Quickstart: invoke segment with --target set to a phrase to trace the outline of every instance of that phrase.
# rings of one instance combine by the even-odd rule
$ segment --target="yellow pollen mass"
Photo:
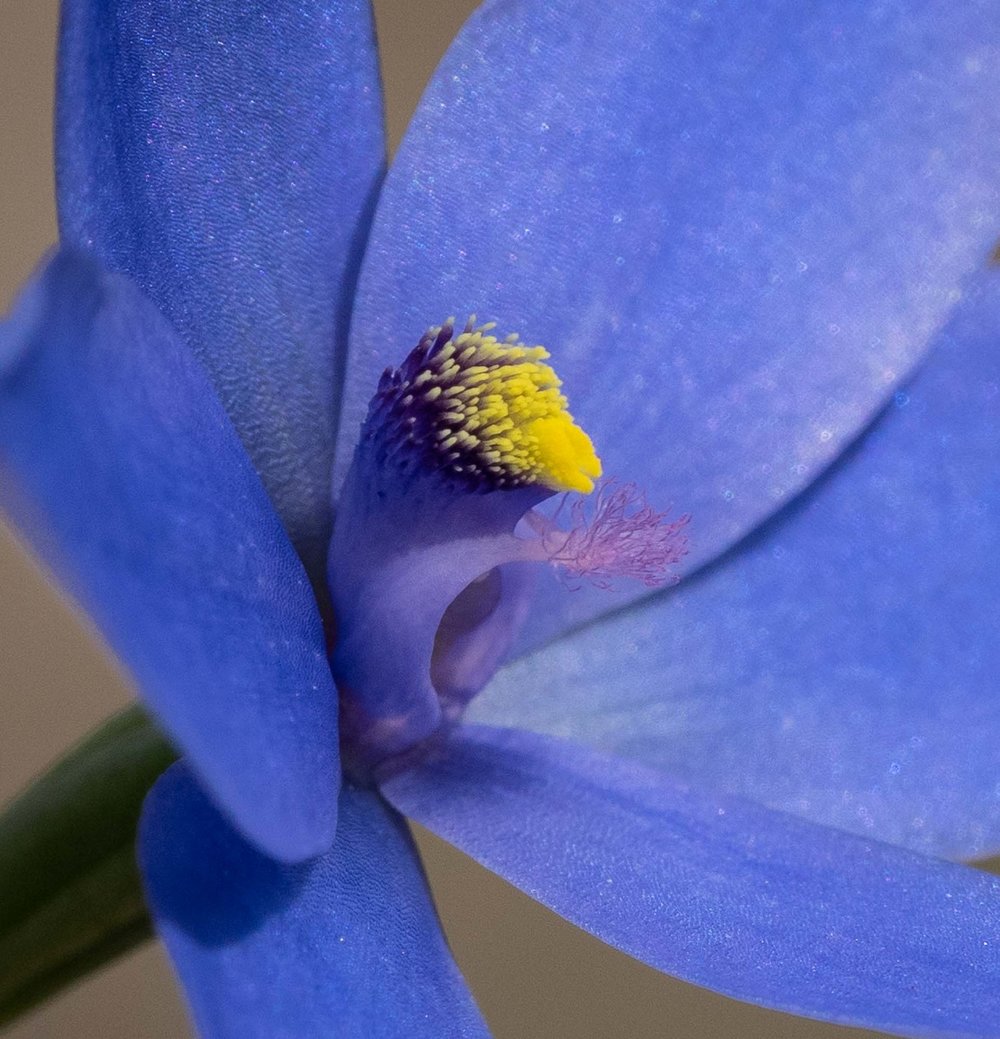
[[[503,487],[539,484],[556,491],[591,492],[603,469],[589,437],[574,421],[555,371],[546,362],[550,355],[542,346],[527,346],[510,337],[502,342],[489,333],[492,324],[474,328],[470,324],[465,331],[447,340],[425,359],[421,370],[405,389],[415,400],[435,407],[440,448],[459,448]],[[469,459],[453,459],[455,472]],[[441,330],[434,328],[427,336],[439,334]]]

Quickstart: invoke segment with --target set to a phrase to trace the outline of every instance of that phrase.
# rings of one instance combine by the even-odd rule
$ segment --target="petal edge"
[[[106,274],[88,257],[66,251],[55,256],[28,289],[11,319],[0,327],[0,498],[32,546],[94,619],[177,744],[189,757],[215,798],[250,836],[280,858],[307,857],[327,847],[334,834],[338,767],[335,694],[325,656],[322,627],[308,579],[227,417],[198,364],[147,300],[124,276]]]

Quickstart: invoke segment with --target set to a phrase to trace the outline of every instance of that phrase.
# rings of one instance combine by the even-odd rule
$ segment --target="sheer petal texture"
[[[140,292],[121,275],[104,275],[90,259],[64,252],[29,286],[10,320],[0,330],[0,496],[33,546],[90,614],[216,799],[249,836],[279,858],[305,857],[328,846],[334,830],[338,778],[335,695],[325,657],[322,629],[308,579],[240,443],[200,366]]]
[[[428,324],[469,311],[549,347],[579,422],[591,433],[609,472],[640,483],[657,504],[693,514],[691,568],[717,555],[814,477],[870,419],[946,318],[962,276],[984,261],[997,233],[1000,144],[1000,21],[990,0],[955,5],[936,0],[820,5],[774,0],[748,5],[631,0],[613,4],[567,0],[498,0],[486,3],[459,36],[431,83],[383,191],[362,272],[352,334],[339,464],[341,474],[380,367],[401,358]],[[529,631],[536,642],[613,603],[603,592],[566,597],[555,584],[538,601]]]
[[[445,943],[413,845],[403,821],[373,793],[344,786],[340,798],[340,822],[334,850],[306,865],[283,867],[249,847],[227,826],[177,765],[160,780],[147,801],[141,833],[140,855],[152,911],[184,986],[201,1036],[207,1039],[396,1039],[404,1036],[431,1039],[487,1039],[487,1031]]]
[[[1000,521],[1000,350],[1000,270],[971,291],[916,378],[901,389],[873,427],[810,492],[720,561],[670,592],[573,634],[503,671],[472,708],[477,719],[569,736],[659,766],[696,784],[742,793],[814,819],[935,853],[967,858],[1000,849],[1000,708],[995,681],[1000,665],[1000,563],[996,550]]]
[[[439,757],[390,781],[383,789],[395,806],[544,904],[610,944],[659,969],[741,999],[800,1014],[912,1036],[995,1036],[1000,1012],[1000,879],[816,825],[741,800],[705,797],[641,767],[528,733],[470,727],[458,730]]]
[[[344,346],[355,279],[372,203],[385,163],[376,47],[368,0],[211,0],[186,5],[150,0],[80,0],[64,5],[57,127],[57,180],[63,240],[94,249],[107,266],[133,275],[204,363],[296,545],[311,564],[321,563],[329,526],[329,477]]]

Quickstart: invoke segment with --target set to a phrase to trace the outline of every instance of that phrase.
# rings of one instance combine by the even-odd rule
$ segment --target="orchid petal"
[[[471,727],[457,730],[438,755],[382,786],[387,798],[400,810],[565,918],[647,964],[739,999],[803,1015],[912,1036],[995,1036],[1000,1012],[1000,878],[822,827],[743,801],[702,795],[639,766],[527,733]]]
[[[470,310],[551,349],[575,417],[591,435],[610,473],[644,486],[654,504],[692,514],[690,570],[714,558],[815,478],[847,445],[910,370],[948,314],[959,284],[987,255],[997,234],[1000,97],[1000,22],[988,1],[957,6],[938,0],[826,5],[774,0],[734,9],[713,2],[497,0],[485,4],[460,34],[431,83],[382,193],[359,284],[338,452],[340,475],[382,366],[398,362],[427,325]],[[587,590],[569,598],[554,586],[538,602],[530,624],[536,641],[641,594],[641,586],[611,596]]]
[[[1000,802],[996,676],[1000,668],[1000,562],[996,550],[1000,504],[1000,396],[1000,357],[995,344],[1000,321],[1000,274],[993,272],[962,305],[923,369],[825,479],[728,557],[672,592],[574,634],[503,672],[473,708],[476,719],[562,735],[646,762],[696,784],[738,793],[821,822],[946,856],[971,857],[1000,850]]]
[[[0,328],[0,497],[36,550],[89,613],[215,798],[250,838],[280,858],[304,858],[328,846],[334,831],[338,772],[335,695],[324,652],[323,632],[306,574],[202,369],[140,292],[121,275],[107,275],[81,254],[60,253],[29,287],[10,320]]]
[[[57,136],[59,210],[64,241],[94,250],[107,267],[133,275],[205,365],[295,544],[312,565],[321,565],[330,522],[329,482],[342,363],[354,283],[375,191],[385,162],[377,55],[368,0],[287,0],[241,3],[213,0],[181,5],[145,0],[83,0],[65,5],[62,28]]]
[[[489,1035],[446,945],[415,850],[403,821],[372,792],[345,786],[341,792],[337,842],[331,851],[311,863],[288,867],[277,864],[243,842],[215,812],[181,766],[174,766],[157,784],[147,801],[141,832],[140,855],[155,921],[177,968],[202,1039],[327,1039],[395,1039],[402,1036],[432,1039],[473,1039]]]

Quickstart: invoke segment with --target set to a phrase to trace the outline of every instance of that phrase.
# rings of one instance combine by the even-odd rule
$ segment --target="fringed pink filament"
[[[616,578],[631,578],[651,588],[677,581],[677,576],[670,569],[688,553],[688,540],[685,530],[690,518],[687,514],[672,521],[667,520],[668,512],[656,512],[635,483],[621,483],[614,478],[605,480],[589,498],[575,498],[569,508],[570,530],[561,530],[556,524],[569,496],[565,498],[556,515],[556,523],[545,524],[542,533],[542,545],[550,561],[572,577],[586,580],[601,588],[611,588]]]

